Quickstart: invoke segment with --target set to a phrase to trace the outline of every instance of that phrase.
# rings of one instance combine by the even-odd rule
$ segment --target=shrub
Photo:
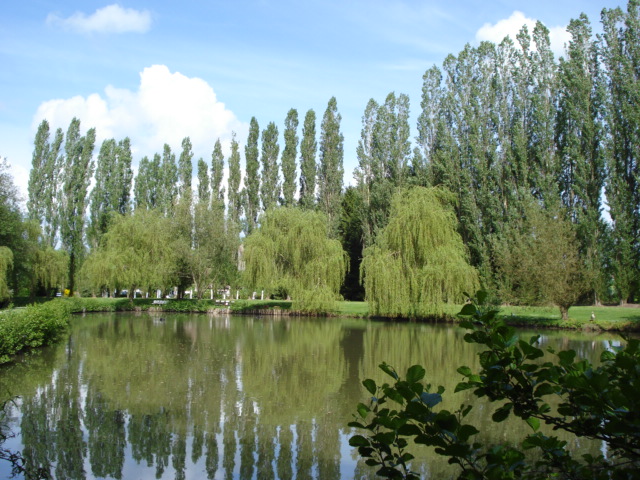
[[[486,293],[479,292],[474,304],[466,304],[460,313],[464,319],[461,325],[471,331],[465,335],[465,341],[487,347],[479,355],[481,370],[475,374],[469,367],[461,366],[457,371],[467,379],[457,385],[456,391],[472,389],[475,396],[488,398],[489,402],[504,402],[494,411],[492,422],[500,422],[513,415],[525,421],[534,433],[525,436],[519,446],[503,445],[486,445],[473,440],[480,431],[464,421],[473,406],[463,405],[453,413],[435,408],[442,402],[443,387],[432,390],[430,385],[423,383],[425,369],[418,365],[410,367],[403,379],[391,366],[384,363],[379,367],[394,380],[393,384],[378,385],[371,379],[364,380],[363,385],[372,396],[368,404],[358,404],[356,420],[348,425],[364,430],[367,434],[351,436],[350,442],[369,465],[378,467],[378,474],[388,478],[418,479],[410,469],[411,454],[409,441],[434,447],[435,453],[446,457],[461,468],[460,479],[565,478],[638,478],[640,470],[640,398],[637,393],[640,386],[640,341],[628,338],[626,347],[618,347],[604,352],[597,367],[585,360],[577,360],[575,350],[549,352],[556,355],[556,361],[540,361],[544,354],[537,346],[540,337],[535,336],[527,341],[519,339],[514,330],[496,317],[497,311],[485,308]],[[566,449],[566,442],[539,432],[541,422],[574,435],[605,442],[607,457],[584,455],[579,459]],[[540,451],[539,459],[533,463],[524,455],[527,450]],[[549,399],[556,397],[559,406],[553,411]]]

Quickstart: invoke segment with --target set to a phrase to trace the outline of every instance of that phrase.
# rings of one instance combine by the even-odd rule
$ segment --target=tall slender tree
[[[608,80],[606,120],[609,134],[606,194],[612,221],[613,253],[611,261],[614,271],[614,280],[622,303],[632,301],[640,289],[640,274],[638,265],[640,261],[640,166],[640,112],[637,107],[640,102],[640,47],[640,0],[630,0],[625,13],[619,8],[602,10],[603,33],[600,48]]]
[[[310,109],[306,113],[303,126],[300,157],[300,205],[305,209],[311,209],[315,207],[316,201],[316,179],[317,175],[316,154],[317,150],[316,131],[316,116],[314,110]]]
[[[128,214],[131,210],[131,191],[133,178],[131,145],[129,137],[125,137],[123,140],[119,141],[116,150],[116,168],[113,187],[114,205],[116,211],[121,214]]]
[[[30,218],[39,222],[42,227],[45,241],[50,247],[55,247],[60,220],[57,200],[58,194],[60,175],[62,164],[61,151],[64,139],[64,135],[61,127],[56,130],[53,142],[50,142],[50,129],[48,121],[44,120],[39,125],[35,140],[28,189],[29,196],[27,206]]]
[[[95,129],[89,129],[85,136],[80,136],[80,120],[73,118],[67,131],[65,141],[65,152],[62,187],[60,194],[61,216],[60,228],[63,248],[69,253],[68,287],[70,292],[74,293],[76,271],[81,265],[84,252],[83,238],[84,230],[84,221],[87,199],[87,191],[94,169],[94,163],[92,158],[95,140]]]
[[[162,211],[165,216],[173,216],[175,206],[178,194],[178,170],[176,165],[175,154],[173,154],[169,145],[165,144],[163,150],[162,158],[159,164],[158,179],[158,185],[157,206]]]
[[[338,112],[336,98],[332,97],[329,101],[323,117],[320,138],[320,157],[318,177],[319,189],[319,209],[327,215],[332,231],[336,234],[340,214],[342,189],[344,172],[343,163],[343,136],[340,129],[341,116]]]
[[[234,131],[232,136],[231,145],[231,151],[229,159],[228,198],[228,215],[235,225],[239,226],[243,208],[242,193],[240,190],[241,176],[239,145],[236,139]]]
[[[140,208],[153,209],[159,207],[161,192],[161,172],[160,168],[161,162],[161,158],[159,154],[155,154],[153,160],[149,160],[146,156],[141,159],[136,177],[134,189],[134,204],[136,209]]]
[[[103,140],[97,159],[95,175],[95,185],[90,195],[89,216],[89,224],[87,228],[87,238],[91,248],[96,248],[99,244],[101,238],[108,228],[109,216],[115,209],[112,204],[113,200],[110,184],[116,175],[116,141],[112,139]]]
[[[211,191],[208,170],[207,163],[200,157],[197,164],[198,190],[198,202],[200,203],[209,204],[211,196]]]
[[[259,125],[255,117],[251,118],[249,132],[245,149],[245,192],[244,196],[245,204],[244,203],[246,222],[246,233],[251,233],[256,226],[260,203],[259,154],[258,146],[259,136]]]
[[[212,153],[211,168],[212,202],[216,205],[218,209],[224,211],[224,198],[225,190],[223,186],[224,162],[224,157],[220,140],[217,139]]]
[[[605,228],[601,215],[601,193],[604,186],[605,171],[603,145],[606,144],[600,119],[602,98],[598,85],[599,69],[595,45],[591,38],[591,28],[588,18],[583,13],[579,18],[571,21],[567,30],[571,35],[566,60],[561,58],[559,64],[559,89],[556,128],[556,139],[559,157],[559,187],[563,206],[567,209],[569,218],[576,224],[581,253],[589,273],[591,293],[596,304],[604,291],[606,283],[603,274],[604,261],[601,243]]]
[[[283,195],[282,202],[284,206],[294,206],[294,196],[296,188],[296,162],[298,143],[297,129],[298,127],[298,114],[296,109],[290,109],[285,120],[285,129],[284,134],[285,146],[282,154],[281,165],[283,177],[282,192]]]
[[[280,195],[281,185],[279,179],[278,157],[279,153],[278,136],[278,129],[274,122],[270,122],[262,133],[262,150],[261,161],[262,165],[261,182],[261,195],[264,212],[276,206]]]

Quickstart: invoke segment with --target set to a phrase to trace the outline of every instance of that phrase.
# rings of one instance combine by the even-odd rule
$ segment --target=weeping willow
[[[9,272],[13,266],[13,255],[12,250],[7,247],[1,246],[0,249],[0,305],[6,300],[10,298],[11,294],[8,285],[7,278]]]
[[[370,314],[397,317],[414,318],[441,314],[445,303],[457,303],[463,301],[463,291],[474,292],[478,284],[477,272],[468,264],[466,247],[456,229],[457,221],[452,208],[453,196],[445,189],[417,187],[400,191],[393,196],[388,225],[379,233],[374,244],[364,250],[361,272],[365,287]]]
[[[268,212],[263,218],[259,229],[247,238],[245,242],[244,255],[246,266],[244,274],[248,286],[273,292],[280,289],[293,299],[293,308],[299,311],[319,313],[333,310],[346,269],[346,256],[339,241],[328,237],[329,230],[326,217],[320,213],[292,208],[280,208]]]

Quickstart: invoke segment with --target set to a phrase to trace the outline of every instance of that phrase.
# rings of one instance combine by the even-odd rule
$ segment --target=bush
[[[486,445],[473,440],[480,431],[464,421],[473,406],[463,405],[453,413],[435,408],[442,402],[443,386],[433,390],[423,382],[425,371],[419,364],[409,368],[403,380],[391,366],[384,363],[379,367],[395,381],[378,386],[372,379],[363,380],[363,385],[372,396],[368,404],[358,404],[356,420],[348,425],[364,430],[367,434],[351,436],[350,442],[369,465],[378,467],[378,474],[387,478],[418,479],[410,469],[411,454],[409,441],[434,447],[435,453],[447,457],[449,462],[461,466],[460,479],[567,478],[640,478],[640,341],[628,338],[626,347],[618,347],[603,353],[598,368],[585,360],[577,360],[575,350],[551,352],[557,361],[538,361],[545,355],[537,346],[539,337],[535,336],[527,341],[519,339],[514,330],[496,317],[497,310],[485,308],[486,293],[479,292],[473,304],[466,304],[460,313],[462,326],[471,331],[465,335],[465,341],[485,346],[486,350],[479,354],[481,369],[477,374],[464,365],[456,370],[467,379],[457,385],[456,391],[472,389],[476,397],[487,397],[490,402],[502,402],[491,417],[494,422],[500,422],[513,415],[525,421],[534,433],[525,436],[518,447],[507,445]],[[579,436],[606,443],[606,457],[585,455],[578,460],[566,448],[566,442],[539,432],[540,422]],[[523,453],[532,450],[540,451],[539,461],[531,462]],[[558,399],[558,408],[552,410],[547,399]]]
[[[23,309],[6,311],[0,314],[0,363],[10,362],[10,357],[29,348],[35,348],[55,342],[68,328],[71,311],[71,305],[62,300],[55,300],[44,304],[27,306]]]

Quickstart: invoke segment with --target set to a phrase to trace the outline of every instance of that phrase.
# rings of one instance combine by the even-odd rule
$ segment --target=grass
[[[500,316],[510,325],[544,328],[592,329],[596,330],[640,331],[640,308],[612,306],[599,307],[585,306],[576,306],[569,309],[569,321],[562,321],[557,307],[526,307],[506,306],[500,308]],[[148,310],[152,308],[164,311],[206,313],[218,308],[226,308],[210,300],[169,300],[165,305],[153,305],[154,299],[136,299],[132,302],[126,298],[72,298],[66,300],[74,312],[92,312]],[[272,309],[284,311],[291,309],[292,302],[280,300],[239,300],[229,305],[232,311],[238,313]],[[367,302],[339,301],[336,305],[335,315],[356,318],[367,318],[369,313]],[[454,322],[462,305],[446,305],[443,317]],[[18,298],[14,302],[15,306],[28,304],[27,300]],[[592,311],[595,316],[595,321],[591,320]]]

